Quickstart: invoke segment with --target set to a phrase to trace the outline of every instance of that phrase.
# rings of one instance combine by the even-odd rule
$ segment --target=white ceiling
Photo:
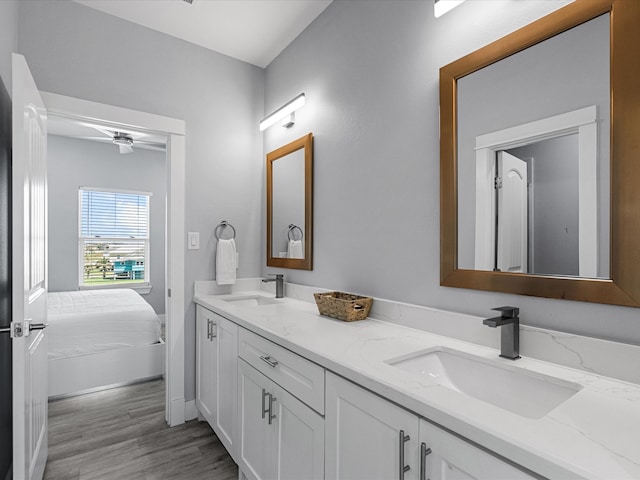
[[[79,3],[106,13],[193,43],[209,49],[264,68],[316,18],[333,0],[194,0],[191,5],[182,0],[73,0]]]
[[[77,139],[95,141],[103,143],[112,144],[112,139],[115,131],[128,135],[133,138],[133,144],[134,148],[141,148],[164,151],[166,143],[166,137],[158,134],[127,128],[129,127],[116,127],[98,122],[92,123],[54,115],[49,115],[47,119],[47,128],[48,134],[69,137]],[[114,151],[118,150],[114,144]]]

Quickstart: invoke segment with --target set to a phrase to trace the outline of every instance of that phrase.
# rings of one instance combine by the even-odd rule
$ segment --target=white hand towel
[[[301,240],[288,240],[288,258],[303,259],[304,257],[303,248],[303,244]]]
[[[216,281],[218,285],[235,284],[236,280],[237,257],[236,252],[236,247],[234,239],[220,239],[217,244],[216,259]]]

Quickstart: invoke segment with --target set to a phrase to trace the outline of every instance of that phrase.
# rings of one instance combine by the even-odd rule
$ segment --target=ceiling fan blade
[[[134,151],[132,147],[129,145],[124,145],[120,144],[119,146],[118,144],[119,149],[119,153],[122,154],[132,153]]]
[[[133,142],[138,146],[142,146],[153,149],[160,150],[164,151],[166,148],[166,144],[164,143],[158,142],[148,141],[137,139]]]
[[[83,140],[97,141],[99,142],[112,143],[112,138],[100,137],[74,137]]]

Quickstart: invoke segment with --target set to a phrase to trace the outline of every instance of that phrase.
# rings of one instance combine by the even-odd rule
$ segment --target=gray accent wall
[[[296,113],[296,124],[290,131],[276,126],[265,131],[265,153],[308,132],[314,132],[314,270],[308,272],[263,267],[263,273],[285,272],[286,280],[301,284],[353,292],[478,315],[490,315],[492,306],[519,305],[524,324],[625,342],[639,344],[638,309],[443,287],[440,286],[439,203],[439,68],[561,7],[566,1],[468,1],[436,20],[433,15],[433,1],[335,1],[266,68],[265,111],[270,111],[304,91],[308,103]]]
[[[143,296],[159,315],[165,313],[165,229],[166,207],[166,156],[164,152],[134,147],[134,152],[121,155],[113,144],[49,135],[48,143],[49,255],[49,291],[77,290],[79,285],[78,221],[79,211],[78,191],[80,187],[87,187],[144,192],[150,192],[150,274],[151,292]]]
[[[257,124],[264,114],[264,73],[262,69],[103,13],[71,1],[32,0],[19,3],[18,50],[26,57],[38,87],[42,90],[180,119],[186,122],[186,189],[185,230],[200,232],[201,249],[185,251],[185,394],[187,401],[195,398],[195,306],[192,301],[194,280],[214,280],[215,227],[223,218],[232,223],[237,231],[236,241],[240,255],[238,276],[255,278],[260,272],[260,253],[262,249],[261,218],[264,214],[262,136]]]

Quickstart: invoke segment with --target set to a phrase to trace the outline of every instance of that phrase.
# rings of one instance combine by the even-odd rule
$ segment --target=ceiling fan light
[[[113,139],[113,143],[119,145],[124,145],[131,146],[133,143],[133,138],[130,136],[117,132],[115,132]]]

